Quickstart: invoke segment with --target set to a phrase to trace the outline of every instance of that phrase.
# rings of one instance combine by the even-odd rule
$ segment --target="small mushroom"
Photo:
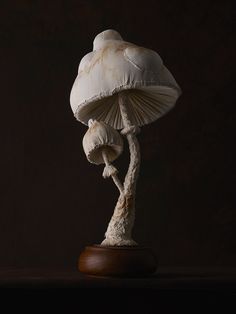
[[[103,122],[99,122],[95,120],[90,119],[88,125],[89,123],[89,128],[85,135],[83,139],[83,148],[87,158],[89,162],[97,165],[105,163],[105,167],[103,173],[103,177],[106,178],[112,176],[114,180],[118,171],[111,163],[112,162],[119,157],[123,150],[123,140],[119,133],[114,129],[110,126]]]

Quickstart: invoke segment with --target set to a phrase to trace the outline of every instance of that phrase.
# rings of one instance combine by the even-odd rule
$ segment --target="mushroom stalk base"
[[[135,216],[135,201],[136,185],[138,177],[140,165],[140,149],[138,141],[136,137],[137,128],[132,125],[127,105],[125,102],[125,93],[119,93],[119,101],[120,111],[122,116],[124,128],[121,133],[126,136],[129,145],[130,155],[130,162],[128,170],[124,181],[123,188],[118,199],[113,215],[110,221],[106,232],[104,241],[101,244],[101,246],[133,246],[138,244],[132,239],[132,229],[134,224]]]

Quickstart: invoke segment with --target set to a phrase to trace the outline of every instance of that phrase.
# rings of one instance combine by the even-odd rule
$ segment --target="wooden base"
[[[151,249],[144,247],[138,246],[106,247],[98,245],[94,245],[92,246],[87,246],[81,254],[79,258],[78,265],[79,271],[85,274],[89,275],[100,276],[123,277],[134,277],[147,276],[152,274],[156,271],[157,265],[157,260]]]

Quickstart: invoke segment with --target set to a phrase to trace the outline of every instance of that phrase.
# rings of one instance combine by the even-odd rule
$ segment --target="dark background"
[[[236,177],[235,164],[235,83],[233,75],[235,68],[235,1],[218,1],[214,0],[194,1],[163,0],[159,1],[93,1],[65,0],[51,1],[16,0],[1,2],[0,16],[1,128],[1,163],[0,266],[37,267],[56,267],[75,268],[78,255],[85,245],[101,242],[116,201],[118,194],[112,182],[101,177],[103,167],[96,167],[87,162],[81,143],[86,127],[74,119],[69,102],[69,94],[76,75],[80,59],[92,49],[92,41],[97,34],[105,29],[112,28],[120,32],[124,39],[155,50],[159,53],[184,92],[170,113],[153,124],[143,127],[139,137],[142,153],[142,162],[137,194],[137,212],[133,238],[141,244],[151,246],[159,256],[160,266],[236,266],[236,223],[235,190]],[[123,175],[128,163],[128,150],[117,162]]]

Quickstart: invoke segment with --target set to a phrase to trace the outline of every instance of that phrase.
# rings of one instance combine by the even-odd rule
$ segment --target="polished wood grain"
[[[123,277],[134,277],[147,276],[154,273],[157,268],[157,259],[156,257],[150,248],[138,246],[126,247],[105,247],[98,245],[94,245],[92,246],[87,246],[82,252],[79,258],[78,263],[78,267],[79,271],[88,275],[100,276]]]

